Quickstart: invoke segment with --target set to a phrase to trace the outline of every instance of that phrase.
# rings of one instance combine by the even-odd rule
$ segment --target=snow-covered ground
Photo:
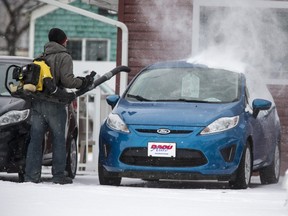
[[[87,175],[77,175],[72,185],[56,185],[51,183],[51,176],[46,173],[43,177],[44,182],[39,184],[27,183],[16,183],[16,175],[6,174],[0,173],[0,216],[7,216],[78,216],[82,215],[87,216],[91,215],[106,216],[138,216],[157,215],[161,216],[190,215],[213,216],[227,215],[232,216],[288,216],[288,211],[287,196],[287,192],[282,186],[283,177],[278,184],[270,185],[260,185],[258,177],[253,177],[251,187],[246,190],[230,190],[225,183],[205,182],[152,182],[148,183],[141,180],[133,179],[123,179],[120,187],[99,185],[98,176],[93,174]]]

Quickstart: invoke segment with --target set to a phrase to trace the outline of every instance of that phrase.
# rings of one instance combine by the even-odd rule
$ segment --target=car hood
[[[187,103],[179,102],[129,102],[125,99],[121,99],[113,112],[119,114],[126,124],[131,125],[160,125],[195,126],[206,126],[215,120],[221,117],[226,116],[230,116],[239,115],[243,108],[240,101],[231,103],[220,104],[212,103],[197,103],[185,102]]]
[[[14,110],[21,110],[29,108],[29,104],[25,101],[24,100],[12,97],[8,97],[5,96],[1,97],[0,98],[0,116],[9,111]]]

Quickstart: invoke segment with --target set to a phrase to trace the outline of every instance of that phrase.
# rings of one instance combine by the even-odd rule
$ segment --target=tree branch
[[[9,5],[8,0],[2,0],[4,5],[8,12],[11,17],[13,14],[12,9],[11,11],[10,3]]]
[[[24,5],[28,3],[30,0],[24,0],[24,1],[19,4],[19,5],[15,7],[14,11],[20,11]]]
[[[19,36],[29,28],[30,24],[28,21],[26,24],[22,26],[18,32],[18,34]]]

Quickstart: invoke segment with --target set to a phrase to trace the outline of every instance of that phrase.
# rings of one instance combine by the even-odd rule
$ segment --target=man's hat
[[[52,28],[49,32],[48,37],[50,42],[51,41],[57,42],[57,43],[62,45],[63,44],[64,44],[67,39],[67,37],[64,31],[58,28]]]

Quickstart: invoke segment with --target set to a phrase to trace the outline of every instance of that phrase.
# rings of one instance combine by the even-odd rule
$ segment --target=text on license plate
[[[170,143],[152,142],[148,142],[148,156],[157,157],[176,157],[176,143]]]

